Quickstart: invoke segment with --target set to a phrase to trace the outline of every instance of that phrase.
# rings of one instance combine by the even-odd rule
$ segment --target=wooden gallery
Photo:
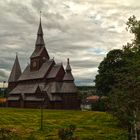
[[[80,101],[78,97],[77,89],[75,85],[73,76],[71,72],[71,68],[70,63],[68,58],[67,61],[67,65],[65,70],[62,64],[63,63],[57,64],[56,64],[54,59],[50,59],[49,55],[45,47],[45,45],[43,37],[43,32],[41,22],[41,18],[37,34],[37,37],[34,50],[30,57],[30,63],[28,64],[23,72],[22,73],[19,62],[17,54],[15,60],[8,82],[8,87],[10,91],[9,94],[7,98],[7,106],[10,107],[31,108],[38,108],[43,104],[44,109],[45,108],[52,109],[79,109],[80,107]]]

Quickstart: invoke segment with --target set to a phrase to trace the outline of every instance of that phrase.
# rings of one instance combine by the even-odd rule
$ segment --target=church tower
[[[77,91],[77,89],[75,85],[73,76],[71,72],[71,68],[69,60],[69,57],[67,60],[66,72],[63,79],[63,82],[61,90],[62,93],[76,93]]]
[[[50,58],[47,51],[45,47],[45,44],[43,36],[43,32],[41,20],[41,16],[40,19],[40,21],[38,30],[37,34],[37,38],[36,40],[34,52],[32,54],[30,58],[30,71],[35,71],[39,70],[43,63]]]

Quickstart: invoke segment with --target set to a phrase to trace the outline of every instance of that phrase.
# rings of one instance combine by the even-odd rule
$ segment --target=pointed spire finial
[[[69,63],[69,58],[67,58],[67,62],[66,71],[71,71],[70,62]]]
[[[69,58],[67,58],[67,62],[69,65]]]
[[[70,65],[70,61],[68,57],[67,60],[66,72],[63,79],[65,81],[74,81],[74,80],[73,76],[71,72],[72,70]]]
[[[35,44],[36,48],[38,46],[42,47],[40,46],[45,46],[44,40],[43,37],[43,33],[41,21],[41,14],[42,12],[40,10],[40,21],[38,30],[37,34],[36,45]]]
[[[41,21],[41,17],[42,11],[40,11],[40,23]]]

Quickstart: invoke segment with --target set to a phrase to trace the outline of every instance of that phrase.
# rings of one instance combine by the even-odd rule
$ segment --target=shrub
[[[69,127],[67,128],[63,128],[59,129],[58,134],[60,140],[78,140],[78,138],[76,137],[74,137],[74,132],[76,128],[76,126],[74,125],[69,125]]]

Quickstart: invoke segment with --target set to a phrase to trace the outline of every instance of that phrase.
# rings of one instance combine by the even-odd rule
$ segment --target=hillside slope
[[[44,130],[42,133],[39,129],[40,119],[40,110],[38,109],[20,109],[4,108],[0,108],[0,127],[5,127],[10,129],[16,133],[18,135],[24,140],[28,135],[32,134],[39,140],[57,140],[58,138],[57,133],[59,128],[70,126],[68,125],[72,124],[76,125],[77,129],[76,130],[75,135],[79,137],[80,140],[127,140],[126,133],[126,131],[121,128],[120,129],[117,125],[117,121],[112,118],[112,116],[106,113],[102,112],[92,112],[72,111],[51,110],[44,110]]]

